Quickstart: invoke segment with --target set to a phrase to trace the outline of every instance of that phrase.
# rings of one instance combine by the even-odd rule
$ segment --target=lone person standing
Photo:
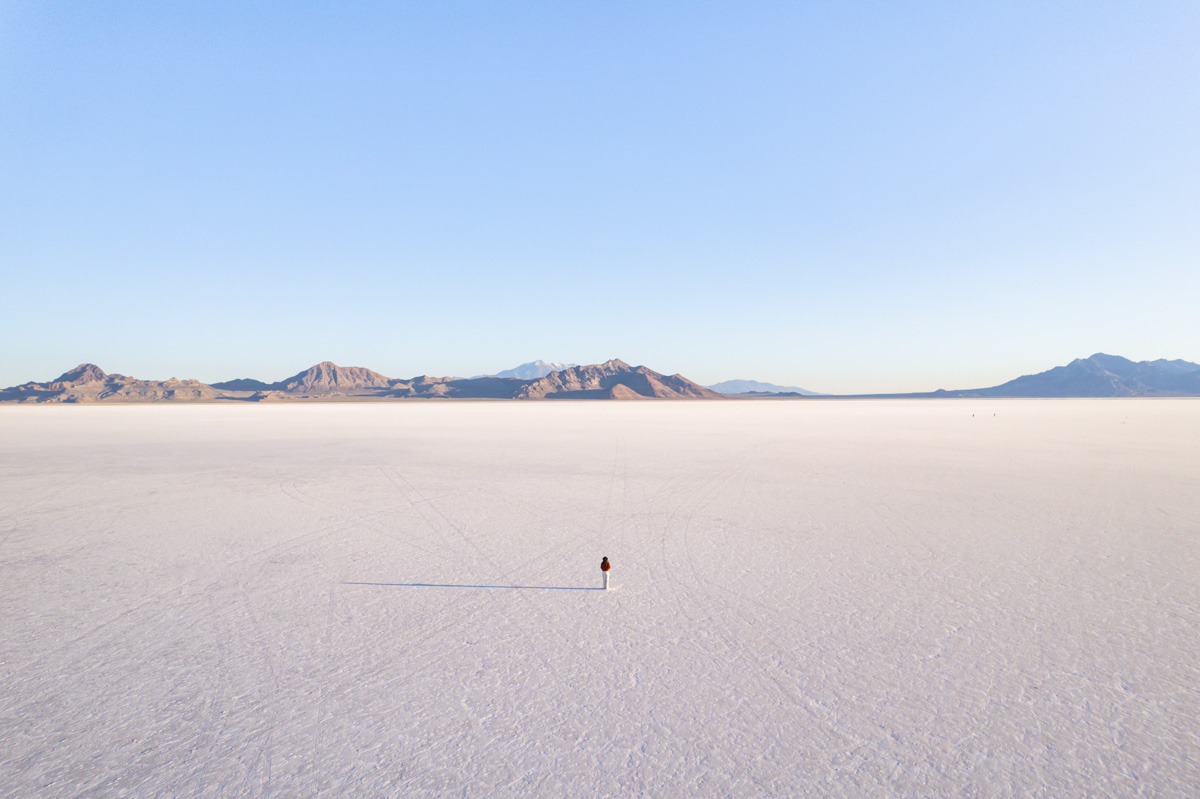
[[[603,575],[603,590],[608,590],[609,580],[609,574],[611,566],[607,557],[603,557],[600,567]]]

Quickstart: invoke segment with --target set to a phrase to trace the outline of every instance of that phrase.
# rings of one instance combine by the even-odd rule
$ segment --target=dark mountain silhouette
[[[642,366],[632,367],[617,358],[602,364],[572,367],[531,381],[512,396],[519,399],[560,399],[583,398],[608,399],[653,399],[718,398],[722,396],[679,375],[666,376]]]

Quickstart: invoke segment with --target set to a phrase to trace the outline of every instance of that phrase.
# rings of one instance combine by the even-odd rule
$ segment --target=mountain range
[[[711,399],[723,396],[678,375],[664,375],[644,366],[631,366],[617,358],[601,364],[574,366],[536,362],[524,366],[547,371],[544,375],[528,378],[492,376],[465,378],[420,376],[408,379],[395,379],[361,367],[342,367],[326,361],[281,381],[270,383],[247,377],[208,385],[194,380],[145,381],[118,374],[108,374],[94,364],[83,364],[46,383],[30,382],[0,391],[0,402],[62,403],[232,400],[257,402],[314,400],[389,399],[421,398],[434,399]],[[552,366],[562,369],[543,369]]]
[[[561,371],[578,365],[571,363],[548,362],[541,360],[535,360],[504,371],[499,372],[493,375],[481,375],[477,377],[490,377],[528,379],[535,379],[546,376],[556,371]]]
[[[0,390],[0,402],[49,403],[193,401],[249,401],[258,402],[380,399],[701,399],[812,396],[802,389],[754,381],[726,381],[706,388],[678,374],[668,375],[613,359],[600,364],[572,365],[535,361],[493,376],[466,378],[419,376],[407,379],[391,378],[363,367],[342,367],[327,361],[272,384],[248,377],[210,384],[192,380],[153,381],[106,373],[94,364],[82,364],[46,383],[31,382]],[[1122,357],[1099,353],[1069,364],[986,388],[922,393],[861,395],[857,396],[928,398],[979,397],[1085,397],[1200,396],[1200,364],[1179,360],[1132,361]]]
[[[212,386],[193,380],[145,381],[119,374],[107,374],[94,364],[82,364],[51,381],[44,383],[30,382],[0,391],[0,401],[43,402],[94,402],[98,401],[133,402],[197,400],[214,400],[222,397],[222,392]]]

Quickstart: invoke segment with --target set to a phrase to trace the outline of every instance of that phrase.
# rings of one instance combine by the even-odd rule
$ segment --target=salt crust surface
[[[458,403],[0,408],[0,796],[352,796],[1189,796],[1200,782],[1200,400],[1140,400],[593,403]],[[613,560],[613,590],[599,592],[601,555]]]

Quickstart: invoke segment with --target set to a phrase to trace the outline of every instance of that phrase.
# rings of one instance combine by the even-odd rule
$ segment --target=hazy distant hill
[[[719,398],[723,396],[679,375],[667,376],[642,366],[632,367],[617,358],[601,364],[574,367],[555,372],[531,382],[517,391],[514,397],[520,399],[552,398],[557,399],[585,398],[622,399],[648,398],[652,399]]]
[[[1098,353],[1087,358],[1076,359],[1069,364],[1031,375],[1025,375],[996,386],[981,388],[898,394],[838,395],[847,396],[887,398],[956,398],[979,397],[1046,398],[1138,397],[1200,396],[1200,365],[1182,360],[1132,361],[1122,357]]]
[[[1122,357],[1098,353],[1086,359],[1076,359],[1069,364],[1036,374],[1023,376],[998,386],[954,393],[999,397],[1091,397],[1200,395],[1200,365],[1181,360],[1132,361]]]
[[[1132,361],[1122,357],[1098,353],[1086,358],[1076,359],[1069,364],[1031,375],[1025,375],[993,387],[904,394],[878,394],[869,396],[884,397],[989,397],[1052,398],[1188,396],[1200,396],[1200,365],[1182,360]]]
[[[726,394],[764,393],[769,394],[787,393],[808,396],[816,396],[818,393],[794,386],[783,386],[771,383],[752,380],[727,380],[707,387],[719,393]]]
[[[514,378],[529,380],[541,378],[553,372],[563,370],[577,365],[572,363],[547,362],[540,360],[535,360],[504,371],[499,372],[493,375],[486,375],[480,377]]]

